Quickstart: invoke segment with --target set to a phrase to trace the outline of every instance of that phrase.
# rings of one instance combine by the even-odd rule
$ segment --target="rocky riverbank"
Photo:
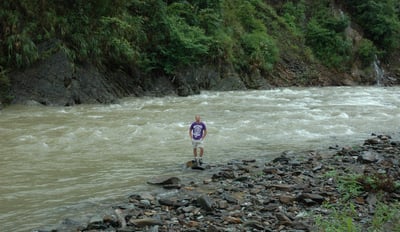
[[[95,216],[86,222],[74,222],[68,219],[53,231],[206,231],[320,231],[321,222],[329,222],[339,211],[344,217],[347,209],[342,207],[351,205],[351,225],[365,232],[371,227],[379,204],[397,204],[400,199],[400,189],[399,185],[400,173],[399,166],[400,142],[393,141],[389,135],[373,135],[360,146],[348,147],[331,147],[326,151],[284,152],[276,158],[266,163],[250,159],[235,161],[224,164],[206,166],[206,170],[192,170],[199,173],[199,178],[187,180],[183,177],[171,176],[161,176],[148,181],[148,184],[159,185],[158,191],[132,194],[126,201],[107,209],[107,213]],[[400,217],[398,213],[381,223],[381,231],[400,231]],[[342,180],[348,180],[348,184],[356,183],[358,187],[348,185]],[[355,177],[353,182],[348,178]]]

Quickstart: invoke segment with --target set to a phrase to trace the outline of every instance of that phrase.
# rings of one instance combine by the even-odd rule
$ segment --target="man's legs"
[[[193,148],[193,151],[194,159],[198,158],[197,157],[197,148]]]
[[[202,146],[198,148],[200,148],[200,154],[199,163],[201,166],[203,162],[202,157],[203,159],[204,149]]]
[[[200,142],[193,142],[193,150],[194,160],[197,164],[198,161],[201,166],[202,163],[202,158],[204,153],[204,149],[203,146],[202,141],[198,141]],[[199,160],[197,160],[198,155],[197,154],[197,146],[200,150],[199,155]]]

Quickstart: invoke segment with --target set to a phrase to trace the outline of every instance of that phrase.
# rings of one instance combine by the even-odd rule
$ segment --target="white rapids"
[[[149,177],[165,173],[183,175],[180,164],[192,158],[191,144],[187,130],[195,114],[200,114],[208,126],[208,135],[205,142],[205,158],[208,163],[224,162],[234,159],[252,158],[268,160],[286,150],[302,151],[312,149],[326,149],[332,145],[358,145],[372,133],[388,133],[393,136],[399,136],[400,114],[400,87],[326,87],[322,88],[283,88],[261,91],[205,92],[195,96],[154,98],[150,97],[121,99],[120,104],[104,105],[79,105],[71,107],[11,106],[0,111],[0,224],[3,231],[29,231],[47,225],[57,224],[67,217],[85,215],[108,203],[119,200],[136,191],[144,191],[149,188],[146,181]]]

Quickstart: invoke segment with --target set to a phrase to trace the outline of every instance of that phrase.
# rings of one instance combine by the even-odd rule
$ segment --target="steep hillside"
[[[398,52],[400,47],[400,4],[394,0],[374,1],[353,0],[343,1],[326,0],[320,1],[298,0],[289,1],[263,0],[168,1],[156,0],[139,1],[135,0],[68,1],[46,0],[37,4],[28,0],[15,1],[5,0],[0,5],[0,102],[15,103],[38,102],[45,105],[71,105],[83,103],[108,103],[117,101],[120,97],[146,95],[161,96],[173,94],[184,96],[198,93],[203,89],[216,90],[265,89],[282,86],[372,85],[397,85],[400,81],[400,64]]]

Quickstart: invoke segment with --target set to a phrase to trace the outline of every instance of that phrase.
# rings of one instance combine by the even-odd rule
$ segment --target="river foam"
[[[146,180],[150,177],[162,173],[182,175],[182,164],[192,158],[192,149],[187,129],[196,114],[200,114],[207,125],[209,133],[205,142],[205,159],[209,162],[219,162],[246,157],[268,160],[286,150],[325,149],[329,146],[337,144],[341,146],[357,144],[372,132],[391,133],[398,136],[400,121],[400,87],[327,87],[323,88],[286,88],[258,91],[203,92],[196,96],[155,98],[150,97],[122,99],[119,104],[105,105],[80,105],[72,107],[13,106],[0,110],[0,130],[2,137],[0,141],[0,167],[2,171],[0,195],[0,223],[6,231],[14,230],[14,225],[20,225],[20,231],[27,231],[45,225],[57,224],[62,218],[77,216],[76,212],[88,213],[94,205],[101,205],[103,201],[111,201],[115,198],[123,198],[132,191],[147,190]]]

